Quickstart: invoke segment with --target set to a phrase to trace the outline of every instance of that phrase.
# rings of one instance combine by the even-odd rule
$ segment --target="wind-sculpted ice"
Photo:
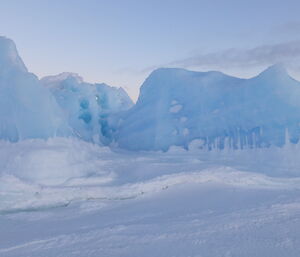
[[[49,76],[42,79],[41,81],[53,94],[57,102],[66,114],[69,124],[76,136],[87,141],[106,144],[111,142],[114,128],[110,120],[114,114],[127,110],[133,105],[132,101],[124,90],[120,88],[111,87],[105,84],[93,84],[85,83],[81,77],[73,73],[63,73],[56,76]]]
[[[112,139],[112,133],[114,128],[108,124],[115,124],[110,121],[111,115],[129,109],[133,104],[125,91],[121,88],[116,88],[103,84],[93,84],[85,83],[78,75],[70,73],[63,73],[56,76],[52,76],[46,77],[40,81],[34,74],[28,72],[22,60],[19,56],[15,45],[13,41],[4,37],[0,37],[0,139],[12,141],[17,141],[30,138],[66,137],[72,136],[102,144],[103,143],[109,143]]]
[[[187,147],[195,139],[201,142],[198,147],[206,150],[227,148],[232,149],[257,148],[273,146],[282,146],[289,142],[297,144],[300,134],[300,83],[289,76],[283,67],[276,65],[269,68],[254,78],[242,79],[229,76],[219,72],[194,72],[181,69],[164,68],[154,71],[142,85],[139,98],[135,106],[123,89],[111,87],[105,84],[92,84],[84,82],[79,75],[71,73],[62,73],[56,76],[49,76],[40,80],[33,74],[28,72],[16,49],[15,44],[9,39],[0,36],[0,139],[15,141],[31,138],[67,137],[72,136],[88,141],[107,145],[115,141],[122,148],[133,150],[166,150],[173,145]]]
[[[242,79],[229,76],[219,72],[194,72],[181,69],[165,68],[154,71],[146,80],[141,88],[139,98],[135,106],[123,116],[123,121],[116,135],[116,139],[121,147],[133,150],[166,150],[172,145],[187,147],[192,140],[197,139],[203,143],[198,146],[209,150],[215,148],[219,149],[230,148],[237,149],[276,146],[281,146],[290,141],[294,143],[298,142],[300,133],[300,83],[289,76],[283,67],[279,65],[274,65],[252,79]]]
[[[38,78],[33,74],[28,72],[16,49],[15,44],[11,40],[4,37],[0,37],[0,139],[4,139],[12,141],[16,141],[28,138],[47,138],[53,136],[66,136],[71,134],[71,131],[68,127],[62,112],[51,93],[40,85]]]

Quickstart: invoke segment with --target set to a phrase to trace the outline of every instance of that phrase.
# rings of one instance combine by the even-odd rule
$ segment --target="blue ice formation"
[[[116,88],[103,84],[91,84],[83,82],[79,75],[68,73],[63,73],[59,75],[46,77],[40,80],[33,74],[28,72],[23,62],[19,56],[15,45],[13,41],[4,37],[0,37],[0,139],[4,140],[15,141],[31,138],[46,138],[58,136],[75,136],[87,141],[91,141],[101,144],[107,144],[111,142],[113,129],[109,125],[110,116],[112,116],[119,112],[129,109],[133,104],[125,91],[121,88]]]
[[[97,143],[109,144],[112,140],[112,135],[115,128],[109,125],[113,122],[110,121],[111,117],[118,113],[129,109],[133,105],[132,101],[124,90],[120,88],[111,87],[105,84],[92,84],[84,82],[82,78],[76,74],[64,72],[56,76],[49,76],[41,79],[42,84],[52,92],[57,102],[64,112],[67,118],[68,123],[72,129],[73,133],[80,138],[87,141],[91,141]]]
[[[219,72],[195,72],[182,69],[170,68],[164,68],[156,70],[146,79],[140,90],[140,95],[135,106],[123,115],[123,121],[117,131],[115,137],[120,147],[132,150],[166,150],[172,145],[187,147],[192,140],[200,138],[203,143],[203,148],[210,149],[214,148],[223,149],[227,147],[238,149],[244,148],[267,147],[271,145],[281,146],[285,144],[287,131],[292,144],[298,142],[300,134],[300,83],[289,76],[284,68],[280,65],[273,65],[254,78],[248,79],[242,79],[229,76]]]
[[[12,141],[16,141],[28,138],[46,138],[54,136],[66,136],[72,134],[66,122],[63,114],[55,99],[47,89],[41,86],[37,77],[33,74],[28,72],[23,62],[19,56],[13,41],[4,37],[0,37],[0,139]]]
[[[216,71],[206,72],[196,72],[173,68],[158,69],[151,73],[140,89],[140,95],[135,106],[123,89],[111,87],[105,84],[92,84],[84,82],[81,77],[73,73],[62,73],[58,75],[46,77],[40,80],[33,74],[28,72],[16,49],[14,42],[4,37],[0,37],[0,139],[15,141],[31,138],[46,138],[58,136],[74,136],[87,141],[103,144],[116,143],[119,147],[131,150],[166,150],[173,144],[187,148],[194,139],[201,141],[200,147],[209,150],[215,148],[219,149],[230,148],[237,149],[276,146],[282,146],[287,142],[298,143],[300,135],[300,83],[289,76],[285,69],[279,65],[271,66],[256,77],[249,79],[235,78]]]

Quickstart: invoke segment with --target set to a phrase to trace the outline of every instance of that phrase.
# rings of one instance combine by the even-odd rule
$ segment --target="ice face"
[[[231,77],[219,72],[194,72],[181,69],[159,69],[153,72],[142,85],[139,98],[135,106],[122,88],[116,88],[103,84],[92,84],[84,82],[79,75],[72,73],[63,73],[56,76],[49,76],[39,81],[36,76],[28,72],[16,49],[15,44],[7,38],[0,37],[0,139],[16,141],[28,138],[47,138],[57,136],[75,136],[87,141],[108,144],[115,139],[120,147],[135,150],[166,150],[172,145],[187,147],[193,139],[200,139],[205,149],[242,148],[267,147],[271,145],[281,146],[288,142],[297,143],[300,135],[300,83],[291,78],[281,65],[274,65],[252,79],[242,79]]]
[[[113,127],[109,126],[111,116],[121,111],[129,109],[133,104],[131,100],[123,89],[110,87],[104,84],[91,84],[83,82],[83,79],[79,75],[72,73],[63,73],[56,76],[52,76],[46,77],[40,81],[34,74],[28,72],[23,62],[19,56],[15,45],[13,41],[4,37],[0,37],[0,139],[13,141],[17,141],[28,138],[47,138],[57,136],[75,136],[85,140],[100,143],[110,143]]]
[[[0,73],[2,74],[15,70],[17,70],[21,72],[27,72],[27,69],[24,64],[22,60],[19,56],[15,45],[13,41],[9,39],[4,37],[0,37]]]
[[[281,146],[288,140],[295,142],[299,141],[300,129],[300,83],[291,78],[281,66],[276,65],[269,68],[254,78],[248,79],[241,79],[225,75],[219,72],[194,72],[181,69],[159,69],[153,72],[142,85],[139,98],[136,105],[123,116],[124,120],[116,134],[116,138],[120,147],[135,150],[166,150],[172,145],[177,145],[188,147],[189,142],[194,139],[201,139],[207,149],[229,147],[233,148],[260,147],[274,145]]]
[[[111,87],[105,84],[95,84],[85,83],[81,77],[73,73],[63,73],[55,76],[49,76],[41,79],[42,84],[52,92],[57,102],[66,114],[69,124],[75,135],[84,140],[99,143],[107,144],[111,142],[114,128],[111,123],[112,116],[119,112],[128,110],[133,104],[126,92],[121,88]]]
[[[36,76],[28,72],[23,62],[19,56],[14,43],[10,40],[0,36],[0,139],[4,139],[12,141],[16,141],[28,138],[46,138],[54,136],[63,136],[70,135],[71,131],[64,120],[63,113],[48,89],[42,87]]]

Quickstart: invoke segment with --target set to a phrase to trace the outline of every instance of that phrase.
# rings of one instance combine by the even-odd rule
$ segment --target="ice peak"
[[[41,80],[42,83],[46,85],[50,84],[52,85],[58,83],[67,79],[74,79],[77,83],[81,83],[83,82],[83,78],[76,73],[67,72],[63,72],[61,73],[56,75],[52,75],[44,77]]]
[[[12,40],[2,36],[0,36],[0,72],[7,71],[16,70],[24,72],[27,72],[27,69],[19,55],[15,44]]]
[[[209,77],[214,78],[227,77],[227,78],[232,77],[219,71],[209,70],[211,71],[193,71],[182,68],[159,68],[152,71],[152,72],[149,76],[149,77],[154,76],[161,77],[166,76],[170,77],[171,76],[183,76],[204,77]]]
[[[259,76],[264,75],[276,76],[281,75],[288,76],[288,75],[287,71],[285,67],[282,63],[277,63],[279,64],[275,64],[271,66],[266,69],[261,73],[260,72]]]

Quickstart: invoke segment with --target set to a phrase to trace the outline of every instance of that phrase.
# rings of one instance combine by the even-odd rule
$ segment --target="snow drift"
[[[173,147],[167,153],[155,152],[139,153],[113,151],[109,148],[90,143],[74,138],[55,138],[46,140],[38,139],[31,139],[13,143],[5,141],[0,141],[0,215],[6,213],[47,209],[92,200],[105,201],[133,199],[142,196],[160,192],[178,185],[189,185],[196,184],[200,187],[209,184],[217,184],[233,187],[255,189],[290,190],[300,190],[299,170],[300,162],[299,158],[300,146],[292,145],[282,148],[266,148],[242,150],[237,150],[227,153],[223,151],[190,150],[189,152],[182,149]]]

